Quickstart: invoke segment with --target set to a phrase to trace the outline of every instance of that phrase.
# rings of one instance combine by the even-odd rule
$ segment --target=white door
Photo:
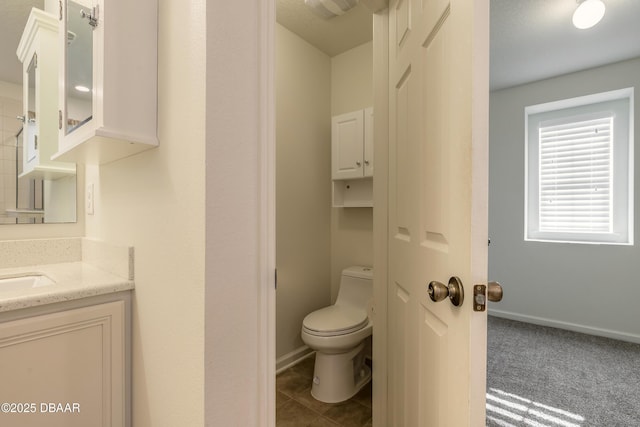
[[[391,0],[389,12],[389,254],[388,301],[389,319],[388,418],[386,426],[460,427],[485,425],[486,313],[473,311],[473,284],[486,283],[487,251],[488,3],[484,0]],[[432,301],[428,293],[429,282],[436,281],[447,285],[452,276],[457,276],[463,284],[466,297],[458,308],[447,298],[439,302]]]

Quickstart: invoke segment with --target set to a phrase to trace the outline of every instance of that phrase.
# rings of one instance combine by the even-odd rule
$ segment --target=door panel
[[[487,234],[486,207],[487,194],[485,153],[487,148],[486,125],[489,93],[481,79],[489,75],[476,72],[482,61],[488,62],[488,1],[481,0],[391,0],[389,11],[389,274],[388,282],[389,338],[389,375],[388,426],[464,427],[484,425],[484,407],[486,336],[486,313],[475,313],[471,304],[473,284],[486,281]],[[457,308],[447,299],[437,303],[431,300],[426,289],[430,281],[438,281],[446,285],[452,275],[460,278],[466,291],[466,301]]]

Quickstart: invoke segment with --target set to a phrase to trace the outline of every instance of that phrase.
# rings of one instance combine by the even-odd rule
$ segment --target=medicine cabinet
[[[52,161],[51,157],[58,149],[58,129],[57,125],[58,107],[58,60],[59,60],[57,39],[58,33],[58,21],[55,16],[33,7],[27,21],[16,53],[23,66],[23,134],[22,171],[18,178],[54,180],[75,175],[75,163]]]
[[[157,146],[157,0],[60,0],[60,30],[58,43],[63,54],[60,63],[59,112],[58,118],[59,150],[53,158],[76,161],[89,164],[105,164]]]
[[[332,163],[333,207],[373,207],[373,172],[374,168],[373,155],[373,108],[362,109],[332,117]]]

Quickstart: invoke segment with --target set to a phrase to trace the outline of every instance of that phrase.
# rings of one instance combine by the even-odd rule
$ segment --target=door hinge
[[[63,17],[63,5],[62,0],[59,0],[59,20],[62,21]]]
[[[59,110],[59,130],[62,130],[62,112],[63,111]]]
[[[85,10],[81,10],[81,17],[88,20],[89,25],[94,29],[98,26],[98,7],[96,4],[96,6],[92,8],[91,12],[87,13]]]
[[[34,135],[34,149],[37,150],[38,148],[38,135]]]
[[[274,277],[275,281],[274,279],[275,284],[274,286],[277,291],[278,277],[277,273],[277,269],[276,267]]]

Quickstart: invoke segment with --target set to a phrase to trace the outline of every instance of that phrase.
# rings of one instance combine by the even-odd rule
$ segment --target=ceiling
[[[491,86],[493,90],[508,87],[640,56],[640,0],[603,0],[608,7],[603,21],[590,30],[577,30],[571,24],[571,16],[576,6],[576,0],[491,0]],[[328,20],[320,18],[304,5],[304,0],[276,0],[278,22],[331,57],[371,40],[372,36],[372,24],[371,13],[360,4],[344,15]],[[44,0],[0,0],[0,80],[21,84],[21,66],[17,59],[15,52],[31,7],[43,7]]]
[[[17,48],[30,12],[31,8],[35,7],[40,9],[44,9],[44,0],[0,0],[0,80],[17,84],[22,84],[22,65],[18,60],[16,53]]]
[[[326,54],[331,57],[341,53],[372,40],[373,24],[372,13],[360,3],[345,14],[329,19],[324,19],[315,14],[310,8],[306,6],[304,0],[276,0],[276,21]]]
[[[571,17],[577,5],[577,0],[491,0],[491,16],[491,89],[495,90],[637,57],[640,57],[640,0],[603,0],[607,7],[604,19],[594,28],[587,30],[578,30],[571,24]],[[330,56],[335,55],[370,40],[372,35],[371,14],[362,5],[339,17],[325,21],[311,12],[304,4],[304,0],[276,0],[278,22]]]
[[[640,0],[603,0],[607,8],[603,20],[593,28],[585,30],[577,30],[571,23],[572,14],[576,7],[576,0],[491,0],[491,89],[495,90],[637,57],[640,57]]]

